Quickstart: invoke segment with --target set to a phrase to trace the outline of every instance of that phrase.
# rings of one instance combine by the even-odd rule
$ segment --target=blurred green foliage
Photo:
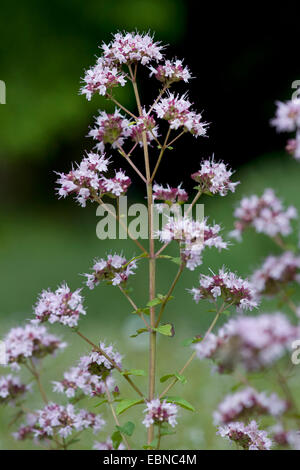
[[[71,141],[79,129],[90,123],[90,117],[100,105],[96,99],[88,105],[84,97],[77,97],[84,69],[95,63],[95,55],[99,55],[98,45],[103,41],[110,41],[111,33],[120,30],[154,30],[162,41],[176,43],[184,34],[186,11],[183,0],[114,0],[110,2],[102,0],[81,0],[41,2],[37,0],[26,2],[7,2],[1,5],[1,75],[0,79],[6,81],[7,93],[7,105],[1,106],[0,119],[1,136],[0,157],[10,163],[14,160],[35,158],[46,159],[50,150],[54,151],[61,141]],[[120,95],[124,103],[128,102],[131,98],[125,90],[121,90]],[[104,98],[101,107],[107,106]]]

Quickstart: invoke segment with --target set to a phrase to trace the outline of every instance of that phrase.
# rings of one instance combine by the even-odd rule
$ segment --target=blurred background
[[[204,198],[205,214],[223,225],[225,234],[232,229],[234,205],[243,196],[272,186],[287,204],[294,204],[300,211],[299,190],[300,165],[285,154],[284,148],[287,135],[278,135],[269,124],[275,110],[275,100],[290,99],[292,92],[291,83],[300,78],[298,23],[297,12],[284,5],[265,12],[245,7],[205,6],[203,2],[168,0],[59,1],[45,2],[30,0],[26,2],[7,2],[1,6],[0,79],[5,81],[7,89],[6,104],[0,106],[1,231],[0,236],[1,271],[0,338],[12,327],[29,318],[38,293],[46,287],[54,288],[65,279],[72,289],[82,285],[81,273],[88,272],[94,258],[111,251],[122,251],[128,256],[137,255],[135,245],[117,241],[99,241],[96,236],[97,218],[93,204],[83,209],[70,200],[58,200],[55,195],[55,171],[67,171],[73,161],[80,161],[84,150],[93,148],[93,142],[85,137],[98,109],[114,109],[103,97],[96,97],[90,102],[78,94],[84,70],[94,64],[100,42],[110,42],[111,33],[120,30],[153,30],[157,39],[168,44],[168,57],[184,58],[194,77],[189,88],[189,96],[210,126],[207,139],[185,137],[163,161],[157,182],[177,185],[182,182],[184,188],[192,190],[191,172],[196,171],[201,159],[212,155],[229,163],[236,171],[236,179],[242,181],[236,193],[225,198]],[[177,448],[226,448],[226,444],[215,435],[211,414],[218,401],[233,384],[232,378],[211,376],[208,364],[193,363],[188,373],[189,381],[185,386],[179,385],[174,393],[185,395],[197,408],[197,417],[182,409],[177,434],[170,437],[166,446]],[[101,286],[91,292],[84,289],[89,316],[82,322],[82,330],[94,340],[104,339],[115,342],[117,348],[125,355],[126,368],[145,368],[147,346],[145,337],[127,339],[140,326],[126,302],[113,288]],[[175,323],[176,334],[173,339],[161,338],[159,344],[160,374],[167,373],[190,352],[181,345],[184,339],[204,332],[211,320],[208,307],[197,306],[185,289],[195,286],[199,272],[186,272],[177,288],[176,297],[166,309],[166,319]],[[202,272],[225,265],[243,275],[249,275],[269,252],[279,252],[266,237],[248,233],[242,244],[234,244],[228,252],[220,254],[212,251],[206,254]],[[46,361],[45,382],[56,379],[88,349],[68,332],[53,328],[77,346],[76,355],[73,348],[53,361]],[[14,442],[6,428],[11,416],[11,410],[0,410],[0,449],[29,448],[31,444]],[[145,262],[140,262],[138,275],[131,281],[137,305],[145,305],[147,296],[147,271]],[[158,291],[165,293],[177,268],[162,261],[158,271]],[[149,102],[156,96],[157,82],[152,79],[140,86],[143,102]],[[131,90],[126,87],[118,90],[118,99],[129,108],[134,105]],[[144,201],[144,188],[138,183],[128,192],[131,199]],[[267,312],[278,306],[269,302],[261,307]],[[84,444],[89,449],[93,443],[89,435]],[[187,88],[179,83],[177,90],[183,93]],[[295,236],[290,240],[296,242],[299,227],[295,226]],[[175,245],[169,252],[176,254]],[[119,165],[117,154],[113,160]],[[95,403],[86,403],[92,409]],[[113,427],[107,426],[107,435]]]

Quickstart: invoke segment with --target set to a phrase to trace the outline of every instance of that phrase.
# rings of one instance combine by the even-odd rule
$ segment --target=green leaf
[[[140,404],[144,402],[144,400],[123,399],[122,399],[119,403],[116,408],[116,412],[118,416],[130,408],[138,404]]]
[[[147,305],[149,307],[153,307],[161,303],[162,302],[161,299],[160,299],[157,297],[153,299],[148,302]]]
[[[142,329],[138,329],[136,332],[136,334],[129,336],[133,338],[134,338],[138,336],[143,333],[148,332],[148,329],[146,328],[140,328]]]
[[[225,310],[221,313],[227,315],[231,315],[232,312],[228,310]]]
[[[167,430],[166,431],[162,431],[161,433],[161,437],[164,436],[169,435],[173,435],[177,433],[175,431],[171,431]]]
[[[138,309],[133,311],[132,314],[137,314],[139,315],[143,313],[143,314],[150,315],[150,309],[148,308],[138,308]]]
[[[174,326],[170,323],[166,324],[159,325],[158,328],[154,328],[154,330],[161,334],[166,336],[173,337],[175,334]]]
[[[101,400],[97,405],[96,403],[95,407],[98,407],[105,403],[109,402],[108,401],[107,399],[105,399]]]
[[[184,376],[177,373],[175,373],[175,376],[179,382],[180,381],[182,384],[186,384],[187,383],[187,379]]]
[[[145,371],[144,370],[136,369],[129,369],[131,370],[127,370],[123,372],[122,371],[122,375],[126,375],[141,376],[145,376],[147,375]]]
[[[122,437],[120,431],[118,430],[114,432],[111,437],[113,445],[113,447],[115,450],[118,449],[119,446],[122,441]]]
[[[180,265],[182,263],[182,259],[179,257],[172,257],[171,260],[172,262],[178,265]]]
[[[232,386],[230,390],[232,391],[230,392],[233,392],[237,390],[242,386],[245,385],[241,382],[238,383]]]
[[[135,428],[135,424],[132,422],[129,421],[122,426],[116,426],[116,427],[121,433],[126,435],[128,436],[132,436],[133,433]]]
[[[168,374],[166,375],[165,375],[160,378],[160,382],[163,383],[167,381],[169,379],[175,376],[175,374]]]
[[[67,445],[67,447],[74,444],[81,441],[79,440],[81,439],[74,439],[76,438],[72,439],[66,443]]]
[[[194,338],[189,338],[185,340],[181,343],[183,347],[190,346],[192,344],[197,343],[202,341],[202,337],[192,337]]]
[[[175,378],[183,384],[185,384],[187,383],[187,379],[184,376],[177,373],[173,373],[175,374],[168,374],[160,378],[160,382],[163,383],[167,381],[169,379],[174,377]]]
[[[170,403],[173,403],[183,408],[194,412],[196,411],[194,407],[188,402],[184,399],[180,397],[174,396],[176,397],[171,396],[167,396],[166,398],[165,396],[165,400]]]

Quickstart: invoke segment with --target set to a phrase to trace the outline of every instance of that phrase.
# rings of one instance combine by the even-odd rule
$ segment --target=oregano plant
[[[32,439],[37,447],[49,449],[68,449],[79,445],[83,431],[90,429],[96,434],[94,448],[100,450],[137,449],[135,426],[129,414],[137,405],[145,431],[143,449],[168,448],[168,436],[173,435],[180,422],[178,411],[195,413],[196,407],[183,396],[175,396],[172,389],[176,383],[186,384],[189,364],[194,360],[209,360],[216,374],[231,374],[236,378],[234,387],[212,411],[216,432],[242,449],[267,450],[273,448],[300,448],[299,422],[300,416],[297,402],[288,383],[290,373],[297,363],[297,357],[291,360],[291,352],[300,337],[299,309],[293,299],[293,286],[299,284],[300,257],[296,248],[286,241],[298,212],[294,207],[286,208],[272,189],[266,189],[262,195],[245,197],[235,211],[235,226],[230,236],[241,241],[243,232],[251,228],[261,236],[269,236],[282,251],[281,255],[270,255],[247,280],[223,266],[214,274],[203,262],[204,253],[210,248],[220,250],[230,249],[230,244],[221,233],[221,227],[195,211],[203,194],[219,198],[235,191],[238,182],[232,181],[233,173],[225,163],[212,158],[201,161],[191,177],[194,182],[194,194],[190,195],[181,187],[158,184],[161,160],[171,158],[178,139],[206,137],[209,126],[194,108],[187,95],[176,92],[177,82],[188,83],[192,77],[188,67],[179,59],[165,59],[165,48],[149,34],[129,33],[116,33],[109,44],[102,44],[101,53],[94,66],[85,72],[81,93],[90,101],[100,94],[117,106],[112,114],[100,110],[89,133],[95,144],[68,173],[59,173],[56,185],[58,197],[63,198],[71,195],[82,208],[92,202],[118,222],[134,247],[133,256],[127,260],[122,254],[110,253],[95,261],[89,273],[85,274],[85,289],[96,289],[100,283],[106,284],[128,300],[128,312],[139,316],[144,325],[131,336],[143,335],[149,339],[148,362],[142,370],[126,362],[126,351],[117,351],[114,345],[91,341],[84,333],[84,321],[88,322],[82,288],[71,291],[67,284],[62,284],[54,291],[44,290],[37,299],[33,317],[25,325],[11,329],[4,338],[5,366],[13,371],[0,377],[0,404],[15,406],[12,424],[15,428],[13,435],[18,440]],[[189,291],[195,302],[208,306],[212,322],[203,336],[197,333],[183,345],[191,348],[191,355],[184,364],[170,364],[170,371],[159,378],[157,372],[157,336],[162,335],[170,338],[170,359],[176,325],[165,321],[165,313],[186,270],[201,269]],[[62,377],[54,377],[51,384],[45,384],[41,372],[43,358],[61,352],[67,344],[51,332],[51,325],[57,323],[70,329],[84,341],[89,349]],[[133,183],[126,173],[125,165],[131,167],[144,186],[147,205],[144,223],[147,228],[147,239],[138,238],[117,209]],[[271,122],[281,131],[296,132],[296,138],[288,142],[288,151],[299,159],[300,100],[294,100],[287,103],[279,103],[276,118]],[[144,305],[137,305],[134,294],[134,277],[141,263],[148,264],[147,295]],[[155,277],[162,259],[168,261],[176,273],[168,291],[162,294]],[[283,312],[267,313],[260,311],[260,302],[263,297],[276,298],[291,310],[293,320]],[[129,110],[116,99],[115,88],[126,86],[134,94],[136,106]],[[142,68],[149,74],[149,83],[158,85],[152,103],[145,103],[143,97],[144,79],[140,80]],[[270,376],[270,391],[258,390],[253,383],[254,374],[264,376],[267,371]],[[33,380],[45,404],[38,410],[29,398]],[[111,412],[113,432],[107,435],[101,411],[106,406]],[[94,398],[92,411],[81,408],[80,401],[86,397]],[[26,370],[30,379],[24,384],[16,374],[21,369]],[[122,394],[122,384],[126,381],[131,390],[131,396]],[[177,257],[168,254],[168,246],[177,244]],[[48,397],[49,386],[57,395],[57,402],[50,401]],[[140,376],[148,379],[148,389],[140,387]],[[276,380],[282,394],[272,392],[272,383]],[[157,215],[164,221],[160,226],[156,226]],[[222,316],[222,326],[217,325]]]

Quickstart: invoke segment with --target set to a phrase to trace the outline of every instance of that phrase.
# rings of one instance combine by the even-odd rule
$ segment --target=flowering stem
[[[134,302],[131,298],[122,287],[122,286],[119,285],[119,288],[120,290],[124,295],[130,303],[135,310],[137,314],[138,314],[145,324],[148,330],[149,328],[150,330],[150,326],[144,317],[143,313],[139,312],[138,310],[139,310],[135,303]]]
[[[112,365],[116,370],[118,370],[125,379],[138,394],[140,396],[144,399],[144,395],[143,394],[130,378],[126,375],[122,374],[122,369],[117,365],[115,361],[108,356],[103,350],[91,341],[84,335],[78,330],[74,330],[79,336],[91,346],[92,346],[94,350],[98,352],[106,358]]]
[[[108,388],[106,382],[105,383],[105,387],[108,403],[110,408],[115,422],[118,427],[120,427],[120,423],[117,416],[113,406],[113,402]],[[131,448],[126,438],[123,433],[120,433],[125,444],[128,450],[131,450]]]
[[[149,160],[147,136],[145,130],[142,133],[144,156],[146,173],[147,187],[148,219],[149,252],[149,301],[153,300],[155,297],[155,249],[153,230],[152,205],[152,185]],[[156,357],[156,333],[154,330],[156,321],[155,316],[155,308],[150,306],[150,322],[151,330],[149,334],[150,338],[149,343],[149,393],[148,398],[150,402],[154,398],[155,390]],[[142,110],[136,79],[136,68],[134,75],[132,71],[131,65],[129,65],[129,71],[131,76],[134,92],[139,113],[142,117]],[[152,424],[148,430],[148,445],[153,441],[154,427]]]
[[[153,181],[160,164],[164,153],[166,148],[167,148],[167,141],[169,137],[171,130],[170,126],[167,132],[163,146],[161,148],[159,156],[155,167],[152,174],[150,181],[152,183]]]
[[[121,154],[131,166],[140,177],[142,179],[144,183],[147,183],[146,179],[142,173],[140,171],[135,165],[119,144],[118,147]]]
[[[218,320],[225,307],[225,304],[223,303],[216,315],[210,326],[204,336],[203,341],[204,341],[211,332]],[[188,360],[179,372],[179,375],[182,375],[183,373],[193,360],[194,359],[196,355],[196,351],[194,351]],[[174,378],[174,379],[166,388],[161,394],[159,398],[163,398],[174,385],[178,382],[178,378]]]
[[[138,240],[134,238],[127,226],[123,222],[119,216],[115,216],[117,215],[112,211],[109,208],[103,201],[101,198],[95,196],[94,198],[98,203],[98,204],[103,206],[105,210],[109,213],[116,219],[126,232],[131,240],[145,253],[148,254],[147,251],[141,244]]]
[[[164,310],[169,299],[183,271],[185,266],[185,262],[182,262],[175,277],[169,290],[163,301],[160,309],[155,327],[157,328],[161,320]]]

